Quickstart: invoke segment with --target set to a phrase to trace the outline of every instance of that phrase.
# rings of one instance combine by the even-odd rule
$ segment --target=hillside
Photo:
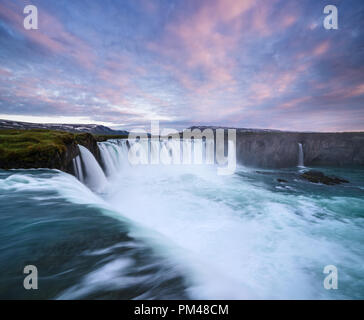
[[[23,122],[7,120],[0,119],[0,129],[32,129],[37,129],[54,130],[68,132],[78,133],[82,133],[82,132],[100,135],[126,135],[129,133],[124,130],[113,130],[108,127],[100,125],[90,124],[44,124]]]

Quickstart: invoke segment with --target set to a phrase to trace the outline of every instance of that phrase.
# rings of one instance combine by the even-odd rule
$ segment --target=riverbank
[[[301,160],[306,166],[326,166],[341,167],[364,166],[364,132],[334,133],[309,133],[262,131],[248,131],[241,129],[237,129],[236,139],[236,149],[237,163],[248,167],[265,168],[288,168],[297,166]],[[58,169],[68,173],[74,174],[72,160],[80,154],[77,145],[81,145],[87,148],[93,155],[102,167],[103,166],[97,142],[103,142],[112,139],[127,139],[127,134],[94,134],[86,132],[79,133],[45,129],[0,129],[0,169],[18,169],[43,168]]]
[[[0,131],[0,168],[5,169],[22,169],[41,168],[58,169],[69,173],[73,173],[72,159],[79,155],[79,149],[76,145],[82,145],[90,151],[99,162],[101,162],[100,153],[97,143],[112,138],[120,138],[126,136],[119,136],[95,135],[88,133],[75,133],[52,130],[36,129],[26,130],[6,129]]]

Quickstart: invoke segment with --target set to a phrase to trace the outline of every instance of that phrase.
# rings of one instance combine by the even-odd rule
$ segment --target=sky
[[[277,129],[295,131],[364,131],[364,1],[360,0],[177,0],[31,0],[0,0],[0,118],[34,122],[75,123],[93,123],[128,129],[150,126],[150,120],[159,120],[162,127],[179,129],[194,125],[213,125],[235,127]],[[338,30],[326,30],[323,25],[325,15],[322,10],[328,3],[338,7]],[[38,8],[38,30],[25,30],[23,23],[26,14],[22,12],[28,3]]]

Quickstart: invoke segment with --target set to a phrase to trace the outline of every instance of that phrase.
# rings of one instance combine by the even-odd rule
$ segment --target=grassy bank
[[[74,133],[50,130],[36,129],[25,130],[9,129],[0,130],[0,168],[6,169],[15,168],[38,168],[40,167],[55,168],[63,170],[68,166],[70,160],[74,155],[77,144],[86,145],[93,141],[96,142],[95,138],[89,133]]]
[[[25,162],[33,162],[35,155],[39,156],[50,157],[58,152],[61,153],[66,150],[66,144],[72,143],[74,136],[70,133],[45,130],[18,130],[10,129],[8,130],[0,130],[0,162],[18,161],[20,159]]]

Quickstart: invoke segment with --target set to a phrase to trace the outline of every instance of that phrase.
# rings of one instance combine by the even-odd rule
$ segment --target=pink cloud
[[[286,15],[286,17],[285,15],[281,21],[281,26],[284,28],[290,27],[292,25],[297,21],[297,17],[292,15]]]
[[[264,6],[257,6],[255,10],[253,12],[252,27],[254,31],[259,33],[259,35],[263,36],[267,36],[273,33],[273,29],[274,29],[270,23],[269,16],[271,12],[271,8],[268,4]]]
[[[293,25],[297,20],[297,8],[292,8],[290,4],[284,6],[284,11],[283,9],[278,13],[274,11],[274,6],[278,2],[275,0],[271,0],[268,2],[261,2],[257,1],[252,9],[249,11],[247,16],[251,16],[249,25],[244,25],[245,30],[247,30],[264,37],[272,35],[274,33],[281,32],[287,28]]]
[[[284,109],[293,108],[302,103],[305,102],[309,101],[312,98],[308,96],[304,96],[306,97],[301,97],[293,99],[290,100],[286,102],[279,106],[279,109]]]
[[[328,41],[326,41],[320,44],[316,47],[313,50],[312,55],[314,56],[318,56],[322,55],[327,52],[330,46],[330,42]]]
[[[364,95],[364,83],[363,83],[359,85],[354,88],[348,95],[351,97],[359,96]]]
[[[283,15],[272,23],[271,17],[275,0],[267,2],[258,2],[251,0],[212,0],[202,2],[196,11],[188,17],[178,17],[166,27],[165,37],[147,45],[149,49],[165,57],[161,67],[175,77],[184,88],[188,90],[191,99],[200,99],[205,95],[212,97],[216,96],[216,91],[223,90],[233,93],[239,90],[237,81],[236,69],[238,71],[237,58],[243,56],[244,42],[247,35],[267,36],[277,31],[281,31],[295,22],[298,18],[292,13]],[[272,95],[271,91],[283,92],[293,80],[293,76],[288,74],[281,75],[280,79],[274,81],[275,87],[271,90],[263,84],[258,84],[261,79],[255,80],[256,85],[252,88],[258,99],[265,99]],[[196,73],[202,74],[202,77],[196,77]]]
[[[0,68],[0,76],[4,76],[7,77],[11,75],[12,73],[12,72],[6,69]]]
[[[26,30],[23,25],[25,15],[23,15],[23,8],[19,7],[12,3],[8,3],[7,5],[0,3],[0,16],[10,23],[15,29],[28,39],[55,54],[60,54],[67,55],[74,59],[81,65],[87,68],[93,68],[96,58],[91,49],[85,42],[67,31],[65,29],[59,20],[49,14],[44,10],[38,11],[39,21],[38,30]]]
[[[287,94],[295,83],[296,80],[299,79],[302,74],[305,70],[302,66],[298,66],[290,70],[286,71],[282,71],[278,69],[275,66],[271,65],[265,68],[262,72],[256,74],[252,81],[251,85],[248,92],[249,99],[257,103],[261,103],[269,99],[281,97],[285,94]]]
[[[212,0],[203,3],[196,12],[186,19],[180,19],[167,26],[166,30],[167,32],[161,44],[154,43],[149,44],[149,48],[164,55],[175,62],[186,67],[175,74],[179,79],[182,84],[186,84],[188,89],[195,88],[194,79],[187,79],[193,77],[191,73],[196,70],[200,69],[205,75],[205,82],[198,85],[200,91],[208,91],[221,85],[225,85],[234,81],[233,73],[236,66],[234,57],[232,53],[236,49],[239,42],[242,30],[238,28],[241,24],[241,20],[237,19],[254,6],[254,1],[250,0]],[[223,33],[218,29],[222,27],[228,28],[231,31]]]

